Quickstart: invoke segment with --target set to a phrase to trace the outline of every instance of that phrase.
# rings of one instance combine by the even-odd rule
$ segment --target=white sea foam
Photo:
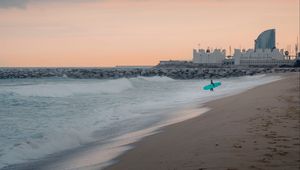
[[[161,77],[157,76],[151,77],[141,77],[143,76],[139,77],[136,79],[140,79],[148,81],[157,82],[163,82],[176,81],[174,79],[167,77]]]
[[[146,128],[154,129],[162,125],[177,122],[173,120],[181,120],[179,114],[175,114],[174,109],[183,107],[192,102],[202,103],[219,98],[237,93],[259,85],[274,81],[280,78],[276,76],[270,76],[260,75],[256,76],[215,80],[222,82],[222,86],[216,88],[214,92],[206,91],[201,90],[203,86],[211,82],[208,80],[175,80],[164,77],[158,77],[146,78],[142,77],[127,79],[105,80],[83,80],[61,79],[26,80],[16,80],[13,82],[6,80],[0,80],[0,168],[6,165],[21,163],[44,157],[49,154],[81,146],[91,142],[112,140],[116,141],[126,139],[128,144],[141,138],[129,138],[125,134],[135,134],[134,132]],[[113,156],[124,150],[115,148],[114,150],[108,151]],[[143,130],[144,134],[150,133]],[[115,138],[115,137],[124,135],[123,137]]]
[[[1,89],[2,90],[6,90],[4,91],[15,93],[19,95],[26,96],[52,97],[64,97],[74,95],[102,93],[118,93],[128,89],[132,88],[132,86],[129,80],[124,78],[123,78],[121,79],[120,79],[104,81],[98,80],[100,81],[86,82],[64,82],[66,81],[58,82],[44,82],[37,84],[33,84],[17,86],[18,85],[12,86],[7,86]]]

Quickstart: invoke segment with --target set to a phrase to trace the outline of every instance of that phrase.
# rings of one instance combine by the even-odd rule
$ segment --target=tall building
[[[264,50],[265,49],[271,49],[271,50],[276,48],[275,43],[275,29],[270,29],[268,30],[267,30],[261,33],[255,41],[255,50],[260,49]]]
[[[292,60],[286,60],[283,50],[276,49],[275,44],[275,29],[270,29],[261,33],[255,41],[255,49],[249,49],[244,51],[240,49],[235,49],[233,59],[234,57],[234,64],[237,65],[291,65],[295,62]]]

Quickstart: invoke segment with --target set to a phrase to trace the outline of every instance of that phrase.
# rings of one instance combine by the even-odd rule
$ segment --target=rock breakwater
[[[250,75],[273,73],[296,72],[300,72],[300,68],[239,68],[165,68],[153,67],[151,68],[0,68],[0,79],[25,78],[36,78],[59,77],[64,77],[84,79],[89,79],[93,78],[98,79],[108,79],[125,78],[129,78],[141,76],[149,77],[154,76],[166,76],[175,79],[207,79],[212,78],[235,77]]]

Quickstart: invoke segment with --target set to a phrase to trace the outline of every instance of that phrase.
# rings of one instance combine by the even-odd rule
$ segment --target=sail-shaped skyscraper
[[[268,30],[267,30],[261,33],[255,41],[255,50],[260,49],[271,49],[271,50],[276,48],[275,43],[275,29],[270,29]]]

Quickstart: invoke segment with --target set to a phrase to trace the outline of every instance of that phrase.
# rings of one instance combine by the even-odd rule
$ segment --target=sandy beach
[[[299,73],[285,74],[282,80],[260,86],[237,95],[224,98],[207,103],[205,106],[211,108],[210,111],[196,118],[179,123],[163,128],[161,133],[146,137],[141,141],[134,144],[134,148],[116,159],[117,163],[105,169],[108,170],[216,170],[267,169],[289,170],[300,169],[300,134],[299,81]]]

